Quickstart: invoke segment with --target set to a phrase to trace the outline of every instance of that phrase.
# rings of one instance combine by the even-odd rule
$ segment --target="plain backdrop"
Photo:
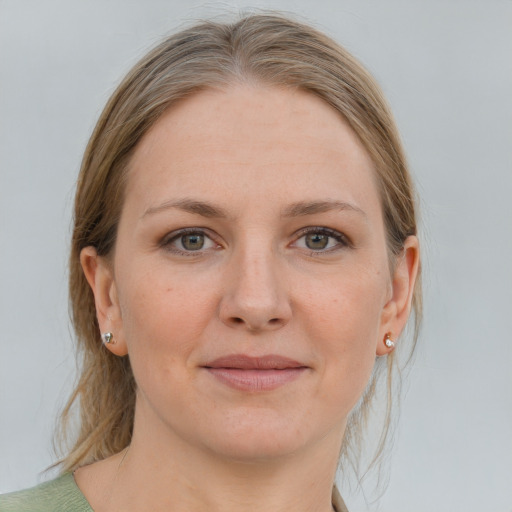
[[[319,0],[233,1],[209,4],[175,0],[0,0],[0,492],[36,484],[46,477],[40,473],[53,461],[51,438],[55,418],[74,380],[74,362],[67,309],[67,259],[73,191],[83,149],[103,105],[126,70],[164,35],[200,17],[230,13],[249,6],[295,12],[335,38],[357,56],[378,78],[394,110],[421,197],[425,282],[425,319],[418,355],[407,388],[384,496],[374,504],[365,501],[366,492],[345,493],[350,511],[379,510],[386,512],[508,512],[512,511],[512,151],[512,2],[508,0]]]

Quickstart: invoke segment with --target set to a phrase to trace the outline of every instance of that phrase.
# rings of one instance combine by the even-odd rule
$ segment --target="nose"
[[[263,252],[241,255],[230,262],[225,281],[226,287],[220,305],[220,317],[223,322],[230,327],[254,332],[276,330],[287,324],[291,317],[292,311],[285,279],[280,270],[276,255],[270,250]]]

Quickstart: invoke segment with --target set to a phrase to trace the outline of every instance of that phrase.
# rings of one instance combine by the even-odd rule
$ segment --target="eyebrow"
[[[209,218],[227,218],[228,216],[225,210],[218,206],[208,203],[187,198],[168,201],[160,205],[148,208],[143,214],[142,217],[144,217],[170,209],[176,208],[187,212]]]
[[[300,202],[294,203],[288,206],[282,213],[283,217],[295,217],[304,216],[327,212],[335,210],[348,211],[352,211],[361,214],[366,218],[366,213],[360,208],[353,204],[341,201],[331,200],[323,201]]]
[[[141,218],[164,211],[175,208],[190,213],[202,216],[208,218],[228,218],[228,214],[222,207],[209,203],[188,198],[168,201],[156,206],[148,208],[143,214]],[[366,218],[366,213],[361,209],[353,204],[341,201],[330,200],[324,201],[306,201],[293,203],[285,208],[282,213],[282,217],[296,217],[312,215],[336,210],[347,211],[352,211],[361,214]]]

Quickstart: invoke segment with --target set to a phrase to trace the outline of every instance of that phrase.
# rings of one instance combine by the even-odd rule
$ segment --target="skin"
[[[142,139],[130,163],[127,187],[114,255],[110,260],[98,257],[93,247],[82,250],[82,267],[94,292],[101,331],[113,331],[116,342],[106,347],[119,356],[129,355],[138,387],[133,441],[127,452],[77,470],[75,479],[95,510],[180,510],[331,511],[331,490],[347,417],[368,383],[376,356],[384,356],[391,350],[382,342],[387,332],[397,337],[407,321],[419,259],[417,238],[409,237],[391,276],[380,200],[372,162],[354,133],[340,115],[318,98],[305,92],[255,85],[237,85],[225,90],[206,90],[170,108]],[[257,357],[272,354],[291,358],[304,366],[297,376],[272,390],[236,389],[215,376],[204,366],[216,358],[236,353]],[[193,231],[182,239],[184,227]]]

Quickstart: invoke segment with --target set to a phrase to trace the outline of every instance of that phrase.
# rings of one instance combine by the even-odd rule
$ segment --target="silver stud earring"
[[[110,332],[106,332],[101,334],[101,338],[103,343],[106,344],[110,344],[110,343],[114,344],[116,342],[114,341],[113,340],[113,334]]]
[[[395,347],[395,343],[391,338],[391,333],[388,333],[385,335],[384,342],[387,348],[393,348]]]

